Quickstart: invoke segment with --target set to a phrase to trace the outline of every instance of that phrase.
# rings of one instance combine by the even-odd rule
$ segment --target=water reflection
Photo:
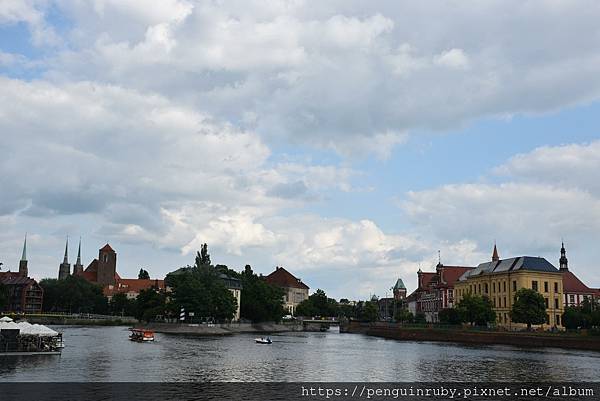
[[[122,327],[61,327],[67,346],[61,356],[15,357],[1,357],[0,362],[0,379],[7,381],[430,381],[569,381],[596,380],[596,372],[600,365],[600,353],[554,349],[528,349],[505,346],[469,346],[447,343],[415,342],[400,342],[359,335],[332,333],[288,333],[270,336],[274,342],[271,346],[255,344],[253,334],[221,337],[190,337],[157,334],[155,342],[142,344],[129,341],[127,329]]]

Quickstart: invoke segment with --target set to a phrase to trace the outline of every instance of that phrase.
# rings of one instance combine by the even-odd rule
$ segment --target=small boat
[[[153,330],[145,329],[140,329],[132,328],[130,329],[131,333],[129,339],[132,341],[141,342],[154,341],[154,332]]]
[[[261,344],[272,344],[272,340],[268,337],[266,338],[262,337],[260,338],[256,338],[255,341],[256,343]]]

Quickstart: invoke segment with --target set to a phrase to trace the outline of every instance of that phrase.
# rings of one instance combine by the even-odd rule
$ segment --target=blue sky
[[[598,50],[598,4],[588,1],[586,7],[546,1],[470,3],[452,6],[431,2],[404,5],[393,1],[308,3],[287,1],[228,3],[218,6],[206,1],[168,0],[150,10],[143,1],[94,0],[89,2],[13,0],[0,5],[0,147],[3,151],[0,203],[0,259],[9,269],[17,266],[23,235],[28,232],[30,271],[35,278],[56,276],[67,234],[71,239],[70,253],[75,256],[77,239],[82,236],[84,264],[89,263],[106,241],[117,250],[121,276],[134,276],[142,266],[158,277],[193,260],[194,251],[207,241],[213,260],[240,269],[248,263],[265,275],[281,264],[315,288],[324,288],[331,296],[359,299],[385,292],[400,276],[410,289],[415,288],[417,268],[432,269],[440,249],[444,263],[472,265],[488,260],[494,240],[503,256],[541,255],[556,264],[561,238],[565,239],[573,270],[591,286],[600,287],[596,239],[600,228],[600,188],[595,180],[600,163]]]

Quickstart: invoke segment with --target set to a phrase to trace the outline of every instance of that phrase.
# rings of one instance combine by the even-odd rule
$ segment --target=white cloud
[[[469,60],[467,56],[462,49],[454,48],[443,52],[434,58],[434,61],[436,64],[452,68],[465,69],[469,67]]]

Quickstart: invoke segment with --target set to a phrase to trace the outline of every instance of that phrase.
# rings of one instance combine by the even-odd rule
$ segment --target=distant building
[[[460,276],[466,272],[472,270],[474,267],[462,266],[449,266],[443,265],[440,261],[436,266],[436,272],[422,272],[420,268],[417,273],[418,275],[418,287],[409,297],[408,307],[413,314],[423,313],[428,322],[439,322],[438,314],[441,310],[454,307],[455,302],[454,295],[454,286]]]
[[[288,312],[290,314],[294,315],[297,307],[300,303],[308,298],[309,287],[289,272],[284,267],[276,267],[275,271],[268,275],[265,279],[266,282],[281,287],[284,291],[284,307]]]
[[[98,258],[93,260],[84,271],[81,264],[80,255],[81,246],[79,249],[77,262],[74,267],[74,275],[79,276],[92,283],[97,284],[102,286],[104,295],[110,299],[115,295],[119,293],[126,294],[128,298],[133,299],[137,298],[141,290],[153,288],[157,290],[164,290],[165,286],[164,280],[152,279],[122,279],[116,271],[117,254],[108,243],[100,249]]]
[[[27,242],[25,238],[21,260],[20,259],[18,272],[0,272],[0,281],[6,288],[8,301],[4,308],[4,311],[30,313],[38,313],[42,311],[43,297],[43,288],[33,279],[28,277]]]
[[[465,294],[473,294],[486,296],[492,301],[494,310],[497,316],[496,321],[499,326],[513,329],[526,327],[525,325],[512,322],[510,318],[510,313],[514,301],[515,293],[522,288],[532,289],[540,293],[544,298],[546,305],[546,327],[562,327],[563,301],[563,274],[544,258],[524,256],[502,259],[498,258],[496,248],[491,262],[480,263],[477,268],[469,270],[461,276],[455,286],[456,297],[458,302]]]
[[[398,278],[393,288],[394,299],[397,300],[401,300],[405,299],[407,294],[407,290],[401,278]]]
[[[71,272],[70,269],[70,265],[68,261],[68,239],[67,239],[65,247],[65,249],[63,261],[59,266],[59,270],[58,277],[59,280],[63,280],[70,276]]]
[[[563,301],[565,307],[574,307],[581,306],[582,303],[586,298],[590,300],[600,298],[600,290],[590,288],[586,285],[573,273],[568,269],[568,260],[566,256],[566,250],[563,242],[561,248],[561,255],[559,261],[559,270],[562,274],[563,280],[563,292],[564,296]]]

